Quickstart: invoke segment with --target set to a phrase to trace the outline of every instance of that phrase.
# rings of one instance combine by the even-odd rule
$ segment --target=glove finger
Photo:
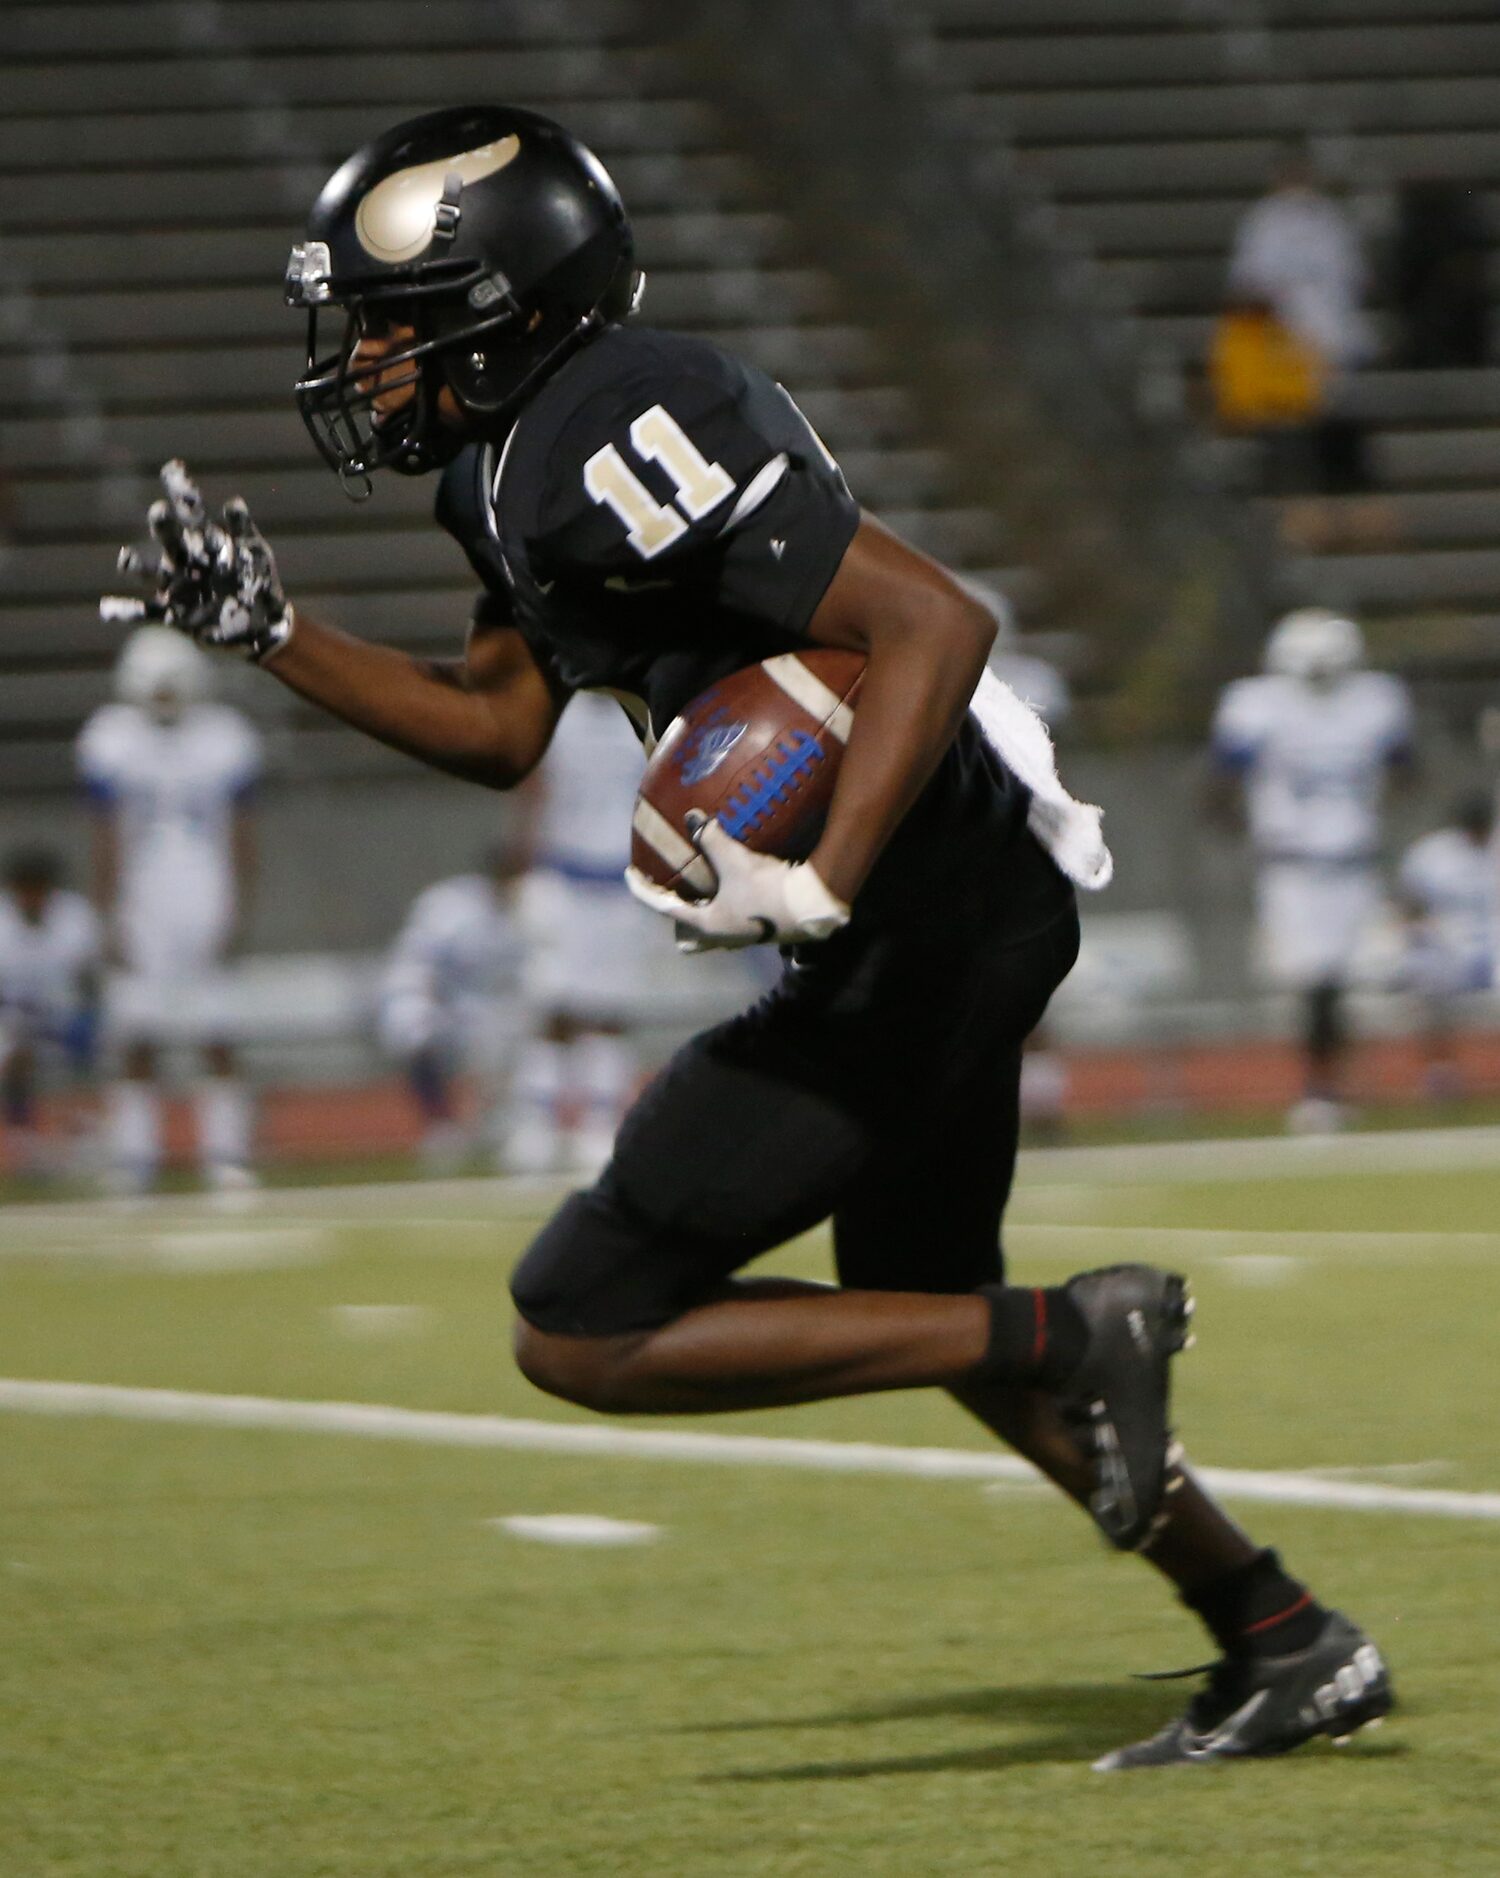
[[[235,496],[223,504],[222,515],[224,529],[234,541],[243,542],[260,539],[259,532],[254,523],[247,505],[241,497]]]
[[[174,570],[182,564],[184,557],[184,541],[183,526],[169,503],[159,498],[148,510],[148,523],[150,530],[170,568]]]
[[[746,852],[741,842],[727,832],[717,819],[697,809],[688,812],[683,823],[698,850],[719,872],[721,863],[728,857],[732,866],[734,860],[743,859]]]
[[[158,601],[129,597],[106,595],[99,600],[99,614],[101,621],[108,624],[133,625],[148,621],[159,622],[165,619],[167,609]]]
[[[681,920],[685,903],[675,894],[650,880],[638,869],[632,865],[625,870],[625,882],[632,895],[643,905],[655,912]]]
[[[206,514],[201,495],[196,484],[189,475],[185,463],[180,459],[172,459],[161,466],[160,479],[173,514],[182,529],[198,529],[204,525]]]
[[[141,579],[155,585],[158,571],[156,563],[150,560],[138,547],[124,546],[118,551],[117,572]]]

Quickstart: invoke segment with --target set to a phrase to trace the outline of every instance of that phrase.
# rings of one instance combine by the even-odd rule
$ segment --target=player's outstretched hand
[[[155,545],[155,559],[132,546],[120,550],[118,569],[141,580],[150,590],[149,598],[103,597],[100,603],[101,618],[116,623],[162,622],[180,629],[201,645],[235,651],[258,663],[285,644],[293,631],[293,616],[282,589],[272,554],[240,497],[225,503],[221,523],[208,520],[200,493],[180,459],[162,465],[161,479],[165,495],[150,506],[148,522]]]
[[[830,892],[811,866],[757,854],[729,835],[715,820],[695,811],[688,826],[696,847],[714,869],[718,885],[711,899],[691,903],[653,882],[633,866],[625,871],[628,888],[643,905],[676,921],[679,951],[689,952],[772,943],[783,945],[824,940],[848,923],[851,909]]]

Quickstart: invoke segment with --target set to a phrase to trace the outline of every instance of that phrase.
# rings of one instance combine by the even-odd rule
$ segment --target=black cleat
[[[1170,1358],[1186,1346],[1193,1305],[1184,1278],[1142,1265],[1121,1265],[1075,1276],[1066,1288],[1084,1319],[1090,1337],[1081,1364],[1058,1393],[1062,1410],[1091,1460],[1095,1481],[1088,1508],[1107,1539],[1120,1550],[1137,1550],[1165,1523],[1164,1499],[1181,1482],[1181,1450],[1172,1440],[1168,1419]]]
[[[1315,1641],[1301,1651],[1278,1657],[1229,1656],[1209,1668],[1209,1682],[1192,1700],[1185,1714],[1148,1739],[1114,1751],[1093,1764],[1096,1771],[1108,1772],[1282,1754],[1321,1734],[1342,1746],[1360,1728],[1377,1725],[1395,1703],[1388,1672],[1375,1644],[1340,1612],[1330,1611]]]

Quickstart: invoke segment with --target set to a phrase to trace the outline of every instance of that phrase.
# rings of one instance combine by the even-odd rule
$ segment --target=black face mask
[[[437,400],[445,382],[441,353],[518,323],[522,311],[512,297],[505,306],[482,320],[470,322],[458,335],[424,336],[417,306],[382,300],[378,308],[364,299],[351,299],[344,308],[343,331],[337,350],[319,356],[318,308],[309,309],[307,366],[293,389],[299,412],[322,458],[335,471],[349,496],[357,500],[369,496],[373,471],[387,466],[407,475],[420,475],[451,461],[466,441],[462,433],[441,422]],[[362,341],[394,314],[401,319],[418,322],[412,342],[380,358],[377,370],[355,374],[355,352]],[[376,398],[409,386],[413,396],[386,418],[375,409]]]

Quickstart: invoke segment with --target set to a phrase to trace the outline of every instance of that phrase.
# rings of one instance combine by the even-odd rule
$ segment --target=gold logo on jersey
[[[374,259],[391,264],[414,259],[428,247],[434,234],[436,213],[448,175],[457,174],[465,184],[477,182],[499,171],[514,159],[520,150],[520,137],[512,135],[469,151],[407,168],[383,179],[362,200],[355,217],[355,231],[362,246]]]

